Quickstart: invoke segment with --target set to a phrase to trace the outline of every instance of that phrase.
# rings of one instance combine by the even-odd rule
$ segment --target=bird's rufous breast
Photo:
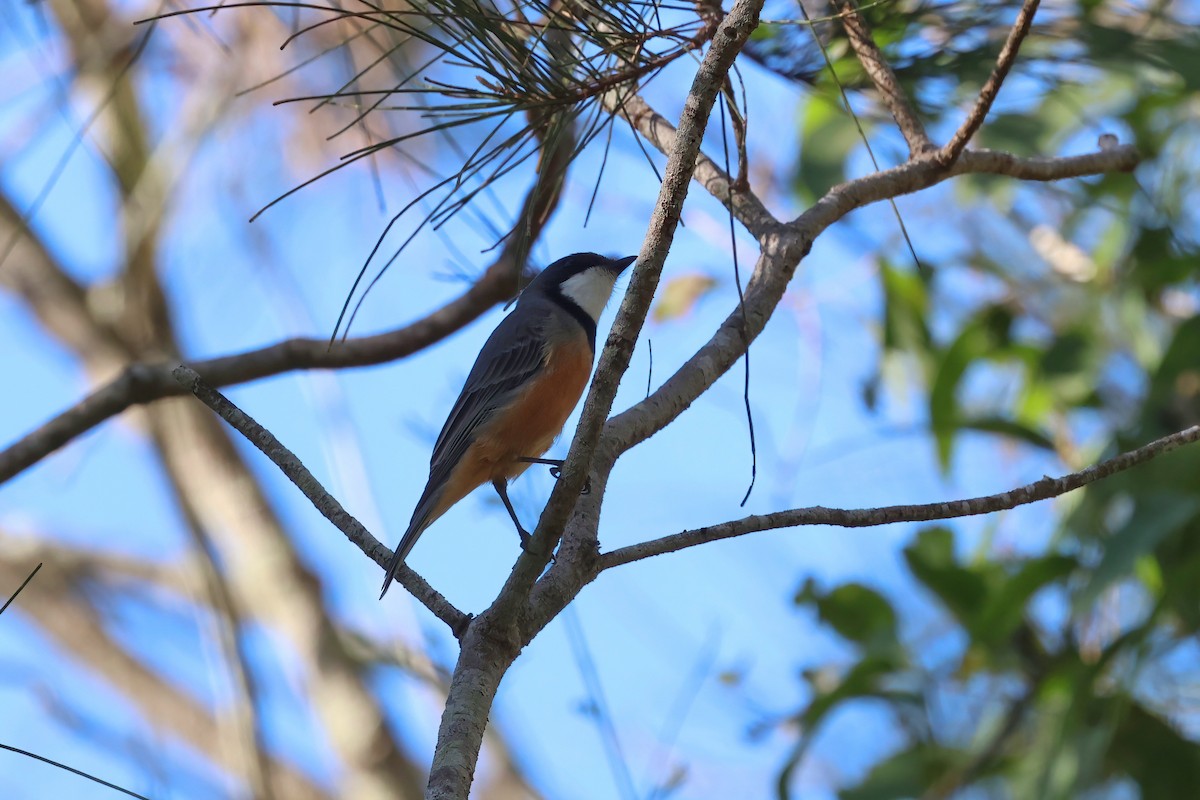
[[[591,372],[593,357],[585,339],[581,336],[549,350],[544,366],[503,416],[495,420],[476,440],[481,456],[493,465],[492,478],[512,478],[524,471],[530,464],[516,461],[518,457],[539,457],[551,446],[580,399]]]

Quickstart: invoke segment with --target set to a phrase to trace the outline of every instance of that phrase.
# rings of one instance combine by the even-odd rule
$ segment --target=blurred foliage
[[[1034,156],[1087,152],[1105,132],[1137,145],[1146,160],[1136,173],[1038,186],[979,176],[955,181],[950,198],[917,198],[900,205],[925,271],[916,271],[893,218],[879,214],[890,236],[876,254],[881,308],[878,369],[864,381],[863,400],[873,410],[914,389],[924,398],[931,443],[947,473],[963,434],[1003,437],[1072,469],[1200,422],[1200,259],[1198,255],[1200,47],[1194,4],[1088,1],[1043,4],[1013,73],[974,145]],[[1193,707],[1200,656],[1193,641],[1200,626],[1200,452],[1192,447],[1095,485],[1064,503],[1059,533],[1040,551],[996,555],[985,545],[970,559],[951,528],[925,528],[903,552],[909,573],[942,613],[938,631],[909,631],[905,623],[924,616],[865,585],[803,586],[795,599],[851,646],[850,659],[806,672],[808,700],[792,717],[802,733],[780,776],[778,795],[787,798],[806,750],[834,710],[851,703],[884,704],[905,741],[841,797],[1192,797],[1200,783],[1200,728]],[[938,141],[954,129],[991,69],[1019,3],[860,3],[876,39]],[[864,146],[839,94],[842,83],[883,167],[903,159],[906,147],[854,59],[840,25],[816,23],[793,64],[767,63],[780,74],[813,84],[798,122],[803,137],[793,187],[804,201],[862,172]],[[823,39],[837,75],[809,68],[816,34]],[[807,6],[814,19],[833,9]]]
[[[710,276],[698,273],[688,273],[666,280],[652,311],[652,319],[658,323],[678,320],[691,314],[698,303],[718,285],[718,281]]]

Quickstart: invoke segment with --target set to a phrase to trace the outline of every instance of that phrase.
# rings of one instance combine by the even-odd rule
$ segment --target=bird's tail
[[[440,493],[432,490],[428,485],[415,510],[409,526],[396,548],[392,558],[388,565],[381,591],[380,600],[386,594],[399,569],[423,532],[437,518],[432,514]]]

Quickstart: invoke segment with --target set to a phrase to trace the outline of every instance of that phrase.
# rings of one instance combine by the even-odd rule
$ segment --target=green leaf
[[[1111,766],[1126,774],[1138,784],[1143,798],[1177,798],[1194,797],[1200,784],[1200,749],[1195,742],[1185,738],[1169,723],[1134,701],[1116,731],[1110,750]]]
[[[938,526],[924,529],[918,534],[917,539],[903,551],[909,567],[917,579],[937,596],[960,622],[970,628],[982,609],[987,595],[987,588],[982,576],[960,566],[956,563],[953,551],[953,533],[947,528]]]
[[[845,180],[844,164],[853,147],[860,141],[853,121],[839,105],[835,95],[812,97],[806,105],[803,115],[801,129],[801,149],[795,187],[801,198],[812,203],[833,186]]]
[[[1155,41],[1152,46],[1153,53],[1160,61],[1164,69],[1182,78],[1185,91],[1193,93],[1200,92],[1200,59],[1195,58],[1200,49],[1200,37],[1193,32],[1177,41],[1168,40]]]
[[[930,391],[929,403],[930,425],[936,441],[938,458],[943,471],[949,471],[952,451],[953,438],[959,426],[960,418],[957,401],[957,391],[963,376],[971,365],[986,355],[990,349],[991,338],[986,328],[974,322],[965,327],[954,342],[942,352]]]
[[[1133,278],[1148,290],[1156,291],[1200,274],[1200,261],[1194,253],[1181,252],[1176,243],[1172,230],[1168,228],[1146,228],[1141,231],[1132,249]]]
[[[1102,559],[1093,572],[1089,581],[1074,599],[1074,607],[1079,613],[1089,609],[1104,589],[1121,578],[1131,574],[1139,557],[1151,553],[1158,544],[1193,520],[1200,509],[1200,498],[1173,492],[1148,492],[1138,499],[1137,505],[1130,519],[1122,528],[1107,539]]]
[[[811,729],[820,723],[828,713],[841,703],[853,699],[887,695],[883,681],[904,665],[889,654],[866,655],[838,678],[835,686],[828,687],[825,673],[811,673],[807,675],[815,696],[801,716],[800,721],[804,728]]]
[[[1004,435],[1052,452],[1056,451],[1054,442],[1047,434],[1014,420],[1002,418],[997,416],[984,415],[960,419],[957,428]]]
[[[1181,428],[1188,421],[1172,419],[1163,427],[1161,417],[1174,411],[1177,416],[1180,404],[1197,404],[1200,383],[1200,315],[1192,317],[1180,325],[1151,380],[1149,395],[1145,401],[1144,420],[1148,433],[1155,436]]]
[[[884,318],[884,349],[907,349],[921,351],[929,349],[931,345],[931,338],[926,322],[929,311],[928,285],[917,271],[899,269],[884,260],[880,265],[880,276],[885,299]]]
[[[895,800],[899,798],[920,797],[942,776],[964,762],[966,758],[962,752],[933,745],[920,745],[896,754],[877,764],[859,785],[839,792],[840,800]]]
[[[1078,372],[1086,366],[1092,345],[1092,336],[1076,330],[1067,332],[1057,336],[1050,346],[1042,355],[1039,366],[1042,374],[1048,376],[1070,375]]]
[[[981,146],[1022,154],[1041,152],[1041,147],[1045,144],[1050,132],[1045,120],[1039,115],[1023,114],[1004,114],[989,116],[987,123],[979,132]]]
[[[1025,561],[1016,572],[1001,579],[996,589],[990,594],[984,607],[976,619],[976,625],[972,632],[976,638],[986,643],[994,645],[1006,644],[1024,619],[1027,605],[1034,594],[1046,586],[1071,574],[1077,566],[1077,561],[1070,556],[1054,554]]]
[[[884,647],[894,645],[897,641],[896,614],[890,602],[875,590],[858,583],[843,584],[824,594],[819,594],[810,578],[796,598],[797,603],[815,605],[821,621],[833,628],[843,638],[867,647]]]

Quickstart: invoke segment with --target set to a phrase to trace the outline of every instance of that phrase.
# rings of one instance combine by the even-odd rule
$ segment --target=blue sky
[[[860,213],[819,240],[752,354],[752,399],[759,438],[759,482],[745,510],[738,507],[750,474],[739,365],[672,426],[620,460],[608,488],[600,531],[605,549],[753,513],[805,505],[860,506],[921,502],[999,491],[1061,469],[1053,461],[983,437],[962,437],[951,476],[941,477],[916,395],[889,394],[880,415],[865,410],[859,393],[877,358],[878,293],[872,249],[897,235],[891,212],[884,206]],[[756,534],[606,572],[572,606],[591,651],[634,782],[643,794],[670,764],[688,769],[679,797],[766,796],[794,738],[790,729],[755,727],[785,718],[806,700],[800,669],[846,659],[849,652],[790,599],[809,576],[823,586],[858,579],[887,593],[921,634],[937,624],[936,610],[907,580],[898,551],[916,528],[812,529]],[[379,209],[368,170],[353,167],[297,194],[250,225],[249,213],[305,176],[287,163],[283,111],[269,109],[270,91],[237,101],[262,107],[206,140],[186,175],[165,237],[161,265],[186,350],[195,359],[247,349],[296,335],[328,336],[357,268],[410,189],[397,171],[383,172],[387,210]],[[480,345],[504,313],[497,308],[456,336],[399,363],[339,373],[287,375],[228,390],[230,397],[275,433],[382,541],[395,544],[425,481],[430,445]],[[131,709],[42,638],[17,607],[0,620],[0,741],[47,755],[158,798],[206,796],[181,776],[189,766],[204,780],[218,780],[209,768],[145,729]],[[0,529],[169,561],[184,554],[186,539],[143,439],[128,417],[107,424],[28,471],[0,490]],[[559,618],[526,650],[506,678],[493,717],[537,788],[554,798],[617,796],[564,624]],[[433,654],[449,664],[454,651],[448,634],[402,591],[378,601],[379,570],[339,536],[262,457],[243,447],[292,532],[303,558],[325,578],[330,606],[346,624],[385,641],[430,642]],[[627,131],[618,130],[591,222],[582,224],[602,152],[593,147],[574,165],[561,207],[533,254],[540,263],[583,249],[619,255],[637,252],[659,187]],[[33,88],[0,98],[0,182],[26,204],[35,196],[96,96],[72,94],[73,122],[51,112],[49,83],[36,80],[61,43],[22,38],[0,18],[0,64]],[[517,554],[516,538],[499,503],[481,489],[426,532],[409,563],[464,611],[479,611],[493,598]],[[663,278],[705,273],[720,282],[685,318],[646,328],[653,345],[655,386],[702,344],[736,301],[723,209],[694,185]],[[13,379],[0,420],[0,441],[10,442],[81,397],[89,388],[74,359],[46,337],[15,299],[0,294],[0,359]],[[79,279],[93,283],[111,277],[117,261],[113,195],[91,144],[77,151],[34,224]],[[130,602],[106,616],[108,629],[197,696],[216,704],[229,695],[204,619],[192,607],[156,608]],[[449,259],[440,238],[422,234],[376,287],[355,324],[355,335],[386,329],[419,317],[464,288],[445,277]],[[868,706],[837,713],[800,771],[795,796],[826,799],[898,744],[887,717]],[[263,714],[271,747],[323,778],[333,773],[332,757],[310,734],[312,722],[288,655],[263,631],[248,636],[271,682]],[[786,188],[803,100],[792,88],[747,66],[752,159]],[[377,687],[416,758],[428,758],[440,711],[434,698],[396,670],[380,670]],[[33,689],[47,685],[87,716],[182,760],[166,776],[59,723]],[[0,752],[0,796],[105,796],[101,788]],[[996,523],[1004,540],[1031,548],[1051,532],[1049,505],[956,526],[971,536]],[[960,244],[925,200],[900,201],[919,251],[937,259]],[[646,98],[670,119],[677,115],[692,65],[680,64],[651,87]],[[533,469],[513,487],[519,514],[531,526],[553,483],[543,470]],[[642,341],[614,406],[626,408],[644,395],[650,358]],[[446,229],[479,269],[489,241],[463,218]],[[672,743],[663,738],[697,671],[704,676]],[[168,78],[141,87],[169,128]],[[510,213],[530,177],[521,172],[495,191]],[[744,276],[753,264],[754,242],[738,232]],[[41,114],[37,140],[16,146],[18,132]],[[148,65],[168,62],[170,37],[148,52]],[[770,206],[788,216],[800,207],[773,191]],[[880,153],[894,152],[894,140],[883,135]],[[953,189],[932,192],[944,205]]]

